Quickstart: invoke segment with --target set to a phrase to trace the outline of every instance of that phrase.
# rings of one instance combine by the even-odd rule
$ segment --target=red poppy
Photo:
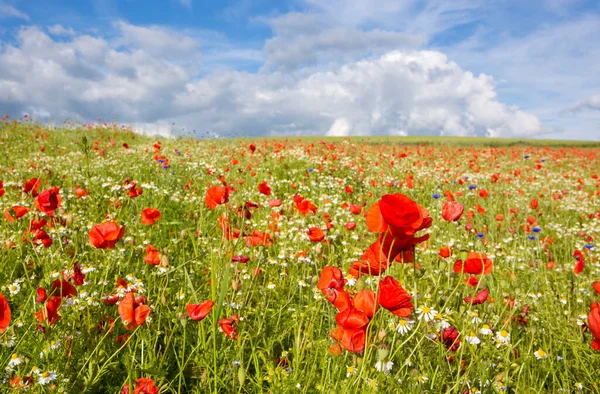
[[[244,264],[245,264],[251,259],[247,256],[243,255],[237,255],[232,257],[232,262],[238,262]]]
[[[478,293],[474,296],[470,296],[463,298],[463,302],[469,303],[473,305],[482,304],[487,300],[489,294],[489,290],[486,288]]]
[[[27,194],[31,193],[34,198],[38,196],[38,191],[41,184],[40,180],[37,178],[32,178],[24,183],[23,190],[23,192]]]
[[[365,289],[355,294],[352,301],[352,305],[356,308],[362,311],[370,318],[372,318],[376,311],[378,307],[378,303],[377,296],[375,292],[369,289]]]
[[[295,206],[299,213],[303,215],[308,215],[312,213],[316,213],[317,209],[317,207],[308,200],[307,200],[300,196],[298,196],[299,198],[298,199],[295,195],[294,202],[295,200]]]
[[[72,278],[75,284],[75,285],[80,286],[84,284],[85,280],[85,275],[81,269],[78,263],[75,262],[74,265],[73,271]]]
[[[273,199],[275,200],[270,200],[268,204],[269,204],[270,207],[278,207],[282,205],[282,200],[278,199]]]
[[[0,334],[4,333],[6,331],[10,324],[11,316],[11,311],[8,302],[4,296],[0,293]]]
[[[573,256],[577,261],[574,268],[574,273],[578,275],[579,274],[584,270],[585,266],[585,260],[583,255],[580,250],[576,250],[573,255]]]
[[[343,288],[346,282],[341,270],[337,267],[327,266],[322,269],[320,274],[320,278],[317,284],[317,288],[321,290],[325,295],[327,289],[335,289],[339,291],[343,290]]]
[[[441,247],[439,251],[439,253],[440,257],[445,258],[449,257],[452,255],[452,251],[450,247]]]
[[[442,216],[445,220],[450,222],[454,222],[459,220],[463,213],[464,209],[463,205],[455,201],[448,200],[443,204],[442,211]]]
[[[76,288],[66,280],[62,279],[63,280],[57,279],[53,281],[51,294],[59,295],[64,298],[71,298],[76,297],[78,293]]]
[[[154,381],[152,379],[146,378],[139,378],[136,382],[136,386],[133,392],[133,394],[158,394],[159,392],[159,388],[154,385]]]
[[[361,213],[362,211],[362,207],[361,205],[351,204],[349,207],[350,212],[355,215],[357,215]]]
[[[156,265],[160,264],[161,260],[161,256],[159,251],[153,246],[149,244],[146,247],[146,254],[144,258],[144,261],[148,264],[152,265]]]
[[[538,209],[539,205],[537,198],[535,198],[531,200],[530,204],[530,208],[534,210]]]
[[[400,231],[392,231],[395,235],[400,232],[410,236],[420,229],[424,219],[422,211],[417,203],[405,195],[401,194],[391,194],[389,195],[383,195],[381,199],[378,203],[379,210],[384,220],[390,227],[398,229]]]
[[[38,287],[37,289],[37,293],[36,302],[43,304],[47,299],[47,293],[45,289],[41,287]]]
[[[593,302],[591,305],[591,309],[588,315],[588,326],[591,332],[593,337],[591,345],[593,349],[597,351],[600,350],[600,304],[597,302]]]
[[[465,283],[470,287],[477,287],[479,283],[479,279],[477,277],[473,276],[470,276],[466,279],[464,279]]]
[[[345,228],[350,231],[354,230],[356,227],[356,223],[354,222],[348,222],[345,224]]]
[[[253,153],[254,153],[256,149],[256,145],[252,143],[252,144],[249,145],[249,149],[253,155]]]
[[[116,223],[112,222],[105,222],[100,224],[93,226],[89,233],[89,240],[90,244],[96,248],[105,249],[111,249],[115,247],[116,242],[122,238],[124,234],[125,228],[124,226],[120,226]]]
[[[23,237],[23,241],[26,242],[30,241],[34,244],[39,246],[40,244],[47,248],[51,246],[53,242],[47,232],[41,229],[31,230],[25,233]]]
[[[311,227],[307,232],[309,238],[311,242],[319,242],[324,240],[325,239],[325,235],[322,229],[315,227]]]
[[[160,220],[161,216],[161,211],[155,208],[146,208],[141,212],[142,219],[141,223],[145,225],[154,225],[156,221]]]
[[[366,331],[369,321],[368,316],[362,311],[354,307],[350,307],[336,314],[336,321],[338,326],[330,335],[339,342],[340,342],[342,346],[350,352],[359,353],[364,350],[366,339]]]
[[[146,305],[137,305],[133,292],[128,292],[119,304],[118,309],[119,314],[127,330],[133,330],[137,327],[145,323],[146,320],[150,313],[150,308]]]
[[[229,191],[227,187],[221,186],[213,186],[207,190],[205,201],[208,208],[212,210],[216,209],[218,205],[226,203],[229,201]]]
[[[464,262],[461,260],[456,261],[454,268],[454,272],[459,273],[463,272],[465,273],[477,275],[484,274],[491,274],[493,267],[492,261],[482,253],[468,252],[468,258]]]
[[[266,182],[262,182],[262,183],[258,185],[258,189],[260,193],[264,195],[269,196],[271,195],[271,189],[267,184]]]
[[[53,187],[43,191],[39,195],[35,203],[36,207],[42,211],[47,215],[52,217],[56,209],[60,206],[61,200],[59,193],[60,189],[57,187]]]
[[[57,313],[60,307],[63,299],[59,296],[51,296],[48,300],[44,308],[34,314],[39,322],[47,321],[48,325],[52,325],[58,321],[62,317]]]
[[[339,311],[343,311],[352,305],[352,300],[350,296],[343,290],[339,290],[332,288],[323,290],[327,300],[335,306]]]
[[[600,280],[599,280],[592,282],[592,286],[596,293],[599,294],[600,294]]]
[[[369,322],[369,318],[366,313],[359,309],[351,306],[340,312],[336,316],[336,321],[338,325],[344,329],[358,329],[363,328],[367,326]]]
[[[13,222],[14,222],[25,215],[30,211],[29,208],[20,206],[12,206],[12,208],[6,208],[4,211],[4,215],[7,221],[12,223]]]
[[[233,315],[228,318],[225,318],[219,319],[218,324],[220,329],[225,335],[234,340],[238,338],[238,334],[234,326],[236,323],[238,319],[237,315]]]
[[[391,276],[386,276],[379,284],[379,296],[378,300],[380,305],[394,314],[401,317],[406,317],[411,314],[414,307],[411,301],[411,297],[402,287],[398,281]]]
[[[247,246],[262,246],[267,247],[273,244],[273,241],[269,233],[261,232],[255,229],[253,232],[244,238]]]
[[[199,321],[205,318],[211,310],[214,305],[214,301],[208,300],[198,304],[190,304],[186,305],[186,312],[190,319],[195,321]]]
[[[5,193],[5,191],[4,186],[2,181],[0,179],[0,197],[2,197]]]
[[[457,329],[452,326],[448,326],[442,333],[441,340],[446,346],[448,350],[455,351],[460,348],[460,335]]]
[[[88,195],[86,190],[78,186],[76,186],[75,191],[76,198],[80,198]]]

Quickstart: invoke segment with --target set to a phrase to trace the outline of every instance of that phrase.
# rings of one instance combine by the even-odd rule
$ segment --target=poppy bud
[[[359,291],[361,291],[366,288],[366,284],[362,276],[358,278],[355,284],[355,288]]]
[[[238,370],[238,381],[241,387],[242,386],[243,386],[246,377],[246,373],[244,368],[240,366],[240,367]]]
[[[386,360],[389,354],[389,348],[387,345],[383,344],[379,346],[377,350],[377,356],[380,361]]]
[[[169,259],[167,255],[165,254],[163,254],[160,259],[160,266],[164,268],[167,268],[169,265]]]
[[[383,341],[387,334],[386,330],[383,328],[381,328],[378,333],[378,339],[381,341]]]
[[[73,224],[73,220],[74,218],[72,214],[68,214],[66,217],[65,223],[67,227],[71,227]]]
[[[239,291],[241,288],[241,282],[237,279],[233,279],[232,282],[232,289],[235,291]]]
[[[181,230],[180,234],[180,238],[185,239],[186,239],[188,234],[186,230]]]

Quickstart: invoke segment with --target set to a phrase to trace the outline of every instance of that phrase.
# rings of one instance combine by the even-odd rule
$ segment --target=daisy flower
[[[438,312],[434,309],[429,307],[426,305],[423,306],[417,309],[417,315],[418,313],[420,319],[423,319],[427,322],[433,321]]]

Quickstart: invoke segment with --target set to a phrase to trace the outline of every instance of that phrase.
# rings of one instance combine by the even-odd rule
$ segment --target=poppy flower
[[[307,200],[300,196],[300,198],[294,198],[295,202],[295,206],[299,213],[303,215],[309,215],[312,213],[316,213],[317,209],[317,208],[313,203],[308,200]]]
[[[307,232],[310,241],[313,242],[319,242],[324,240],[325,239],[325,235],[322,229],[315,227],[311,227]]]
[[[354,230],[356,227],[356,223],[354,222],[348,222],[345,224],[345,228],[350,231]]]
[[[146,247],[146,254],[144,258],[144,260],[147,264],[152,265],[156,265],[160,264],[161,260],[161,256],[159,251],[153,246],[149,244]]]
[[[142,219],[141,223],[145,225],[154,225],[156,221],[160,220],[161,216],[161,211],[155,208],[145,208],[141,213]]]
[[[39,304],[44,304],[47,299],[47,293],[45,289],[41,287],[38,287],[37,290],[36,302],[41,303]]]
[[[5,193],[5,191],[4,186],[2,181],[0,179],[0,197],[2,197]]]
[[[366,317],[372,318],[376,311],[378,307],[378,303],[377,296],[375,292],[369,289],[364,289],[353,296],[352,302],[352,306],[364,312],[368,316]]]
[[[492,261],[482,253],[468,252],[468,258],[464,262],[461,260],[456,260],[454,267],[454,272],[458,273],[462,272],[475,275],[486,274],[491,274],[493,267]]]
[[[336,316],[336,321],[338,325],[344,329],[359,329],[367,326],[370,320],[366,313],[359,309],[351,306],[340,312]]]
[[[61,202],[61,198],[59,194],[60,189],[57,187],[52,187],[41,192],[38,197],[35,203],[36,207],[47,215],[51,217],[54,215],[55,210],[59,207]]]
[[[539,205],[537,198],[535,198],[531,200],[530,204],[530,208],[534,210],[538,209]]]
[[[398,229],[403,233],[407,235],[411,235],[419,229],[423,223],[424,218],[422,211],[417,203],[405,195],[401,194],[391,194],[389,195],[383,195],[378,204],[381,215],[386,223],[391,227]]]
[[[361,213],[362,211],[362,206],[354,204],[351,204],[349,207],[350,212],[355,215],[357,215]]]
[[[343,290],[343,288],[346,282],[341,270],[337,267],[331,266],[327,266],[322,269],[320,274],[320,278],[317,284],[317,288],[321,290],[325,295],[327,289],[335,289],[339,291]]]
[[[588,326],[591,332],[593,337],[591,345],[593,349],[597,351],[600,350],[600,304],[597,302],[593,302],[591,305],[591,309],[588,315]]]
[[[100,224],[93,226],[89,233],[89,240],[90,244],[96,248],[105,249],[113,249],[117,241],[121,239],[124,234],[125,228],[124,226],[120,226],[116,223],[112,222],[105,222]]]
[[[81,269],[78,263],[75,262],[74,265],[72,277],[73,281],[75,285],[80,286],[84,284],[85,280],[85,275]]]
[[[52,282],[52,289],[51,293],[56,294],[64,298],[71,298],[76,297],[78,293],[76,288],[66,280],[62,279],[63,280],[57,279]]]
[[[199,321],[205,318],[211,310],[214,305],[214,301],[208,300],[198,304],[190,304],[186,305],[186,312],[190,319],[195,321]]]
[[[34,198],[38,196],[38,191],[41,184],[40,180],[37,178],[32,178],[24,183],[23,190],[23,192],[27,194],[31,193],[32,197],[34,197]]]
[[[403,288],[398,281],[391,276],[386,276],[379,284],[379,295],[378,299],[379,303],[383,308],[387,309],[395,315],[402,317],[407,317],[413,312],[414,307],[411,301],[411,296]]]
[[[256,145],[252,143],[252,144],[249,145],[249,149],[251,152],[252,155],[254,153],[256,149]]]
[[[585,260],[583,255],[581,251],[577,250],[576,250],[573,255],[573,256],[577,261],[574,268],[574,273],[578,275],[579,274],[584,270],[585,266]]]
[[[368,316],[362,311],[354,307],[350,307],[336,314],[336,320],[338,327],[329,335],[333,338],[340,342],[343,347],[349,351],[355,353],[359,353],[364,350],[366,339],[366,332],[369,321]]]
[[[262,246],[267,247],[273,244],[273,241],[269,233],[261,232],[255,229],[253,232],[244,238],[247,246]]]
[[[599,280],[592,282],[592,286],[596,293],[599,294],[600,294],[600,280]]]
[[[244,264],[245,264],[251,259],[247,256],[243,255],[237,255],[232,257],[232,262],[238,262]]]
[[[51,296],[47,301],[45,307],[41,310],[35,313],[36,318],[40,322],[47,321],[48,325],[52,325],[58,321],[62,317],[57,313],[60,307],[62,302],[62,297],[57,295],[55,296]]]
[[[12,208],[6,208],[4,211],[4,215],[7,221],[12,223],[13,222],[14,222],[25,215],[30,211],[29,208],[20,206],[12,206]]]
[[[474,296],[470,296],[463,298],[463,302],[469,303],[473,305],[482,304],[487,300],[489,294],[489,290],[487,288],[479,292]]]
[[[206,205],[209,209],[214,210],[218,205],[226,203],[229,201],[229,191],[227,187],[221,186],[213,186],[207,190],[205,199]]]
[[[442,334],[441,338],[442,342],[446,345],[447,349],[454,351],[458,350],[460,347],[460,335],[457,329],[453,326],[448,326],[450,327],[445,328]]]
[[[234,326],[238,319],[237,315],[233,315],[228,318],[223,318],[218,320],[218,324],[221,331],[228,337],[234,340],[238,338],[238,334]]]
[[[154,381],[152,379],[146,378],[138,378],[136,382],[136,386],[133,392],[133,394],[158,394],[159,392],[159,388],[154,385]]]
[[[266,182],[263,182],[258,185],[258,192],[264,195],[269,196],[271,195],[271,189],[267,184]]]
[[[336,307],[339,311],[343,311],[352,305],[352,300],[350,296],[343,290],[338,290],[333,288],[329,288],[324,291],[326,299]]]
[[[278,207],[282,205],[282,200],[278,199],[273,199],[275,200],[270,200],[268,203],[270,207]]]
[[[4,296],[0,293],[0,334],[4,333],[6,331],[10,324],[11,316],[11,311],[8,302]]]
[[[133,330],[137,327],[145,323],[146,320],[150,313],[150,308],[146,305],[137,305],[133,292],[128,292],[119,304],[118,309],[119,314],[127,330]]]
[[[76,198],[80,198],[88,195],[86,190],[78,186],[76,186],[75,191],[75,196]]]
[[[455,201],[448,200],[443,204],[442,211],[442,216],[446,221],[453,222],[458,221],[462,215],[464,211],[463,205]]]
[[[440,257],[445,258],[449,257],[452,255],[452,251],[450,247],[441,247],[439,251],[439,253]]]
[[[41,229],[32,230],[25,233],[23,237],[23,241],[25,242],[29,241],[36,245],[42,245],[46,248],[49,248],[53,242],[47,232]]]

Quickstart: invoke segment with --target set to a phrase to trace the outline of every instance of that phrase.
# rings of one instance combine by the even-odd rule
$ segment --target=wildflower
[[[126,329],[130,330],[134,330],[136,327],[145,323],[150,313],[150,308],[146,305],[141,304],[140,302],[136,301],[132,292],[128,292],[120,303],[119,302],[118,311],[120,316]]]
[[[41,385],[45,385],[55,380],[57,376],[56,372],[52,371],[47,371],[38,375],[38,383]]]
[[[2,334],[7,329],[10,324],[10,307],[8,306],[8,302],[1,293],[0,296],[0,334]]]
[[[346,370],[346,376],[347,378],[355,374],[356,374],[356,368],[353,366],[348,366]]]
[[[477,337],[475,333],[471,331],[469,335],[465,337],[465,340],[470,344],[475,346],[481,343],[480,339]]]
[[[426,383],[426,382],[428,379],[428,377],[423,375],[419,375],[418,377],[417,375],[417,382],[418,384],[422,384]]]
[[[484,324],[480,330],[480,334],[485,335],[491,335],[492,333],[492,332],[489,325],[485,324]]]
[[[199,321],[205,318],[211,310],[215,303],[211,300],[207,300],[199,304],[190,304],[186,305],[186,314],[192,319],[190,320]]]
[[[400,319],[396,325],[396,329],[399,334],[404,335],[410,331],[414,326],[415,321],[406,319]]]
[[[424,319],[427,322],[433,321],[437,312],[436,310],[426,305],[423,306],[417,309],[416,313],[418,314],[420,319]]]
[[[142,219],[141,223],[145,225],[154,225],[156,221],[160,220],[161,216],[161,211],[155,208],[145,208],[141,213]]]
[[[387,374],[392,370],[393,366],[393,362],[391,361],[384,361],[378,360],[375,365],[375,369],[380,372],[383,372]]]
[[[89,240],[90,244],[96,248],[105,249],[112,249],[115,245],[118,240],[121,239],[124,234],[125,227],[120,226],[116,223],[112,222],[105,222],[100,224],[99,224],[92,227],[89,233]]]
[[[534,352],[536,359],[540,360],[548,357],[548,355],[543,349],[539,348],[538,350]]]
[[[455,201],[448,200],[443,204],[442,211],[442,216],[446,221],[450,222],[454,222],[459,220],[463,213],[464,209],[463,205]]]
[[[12,354],[11,358],[8,363],[8,367],[9,369],[13,369],[16,366],[21,364],[22,363],[22,359],[20,358],[18,354],[14,353],[15,354]]]
[[[397,280],[396,280],[391,276],[386,276],[379,284],[380,290],[378,300],[380,305],[394,314],[401,317],[407,317],[412,311],[414,307],[411,301],[411,297],[402,287]]]
[[[510,342],[510,333],[507,331],[503,329],[501,331],[497,332],[496,336],[497,346],[499,347],[500,345],[507,344]]]

